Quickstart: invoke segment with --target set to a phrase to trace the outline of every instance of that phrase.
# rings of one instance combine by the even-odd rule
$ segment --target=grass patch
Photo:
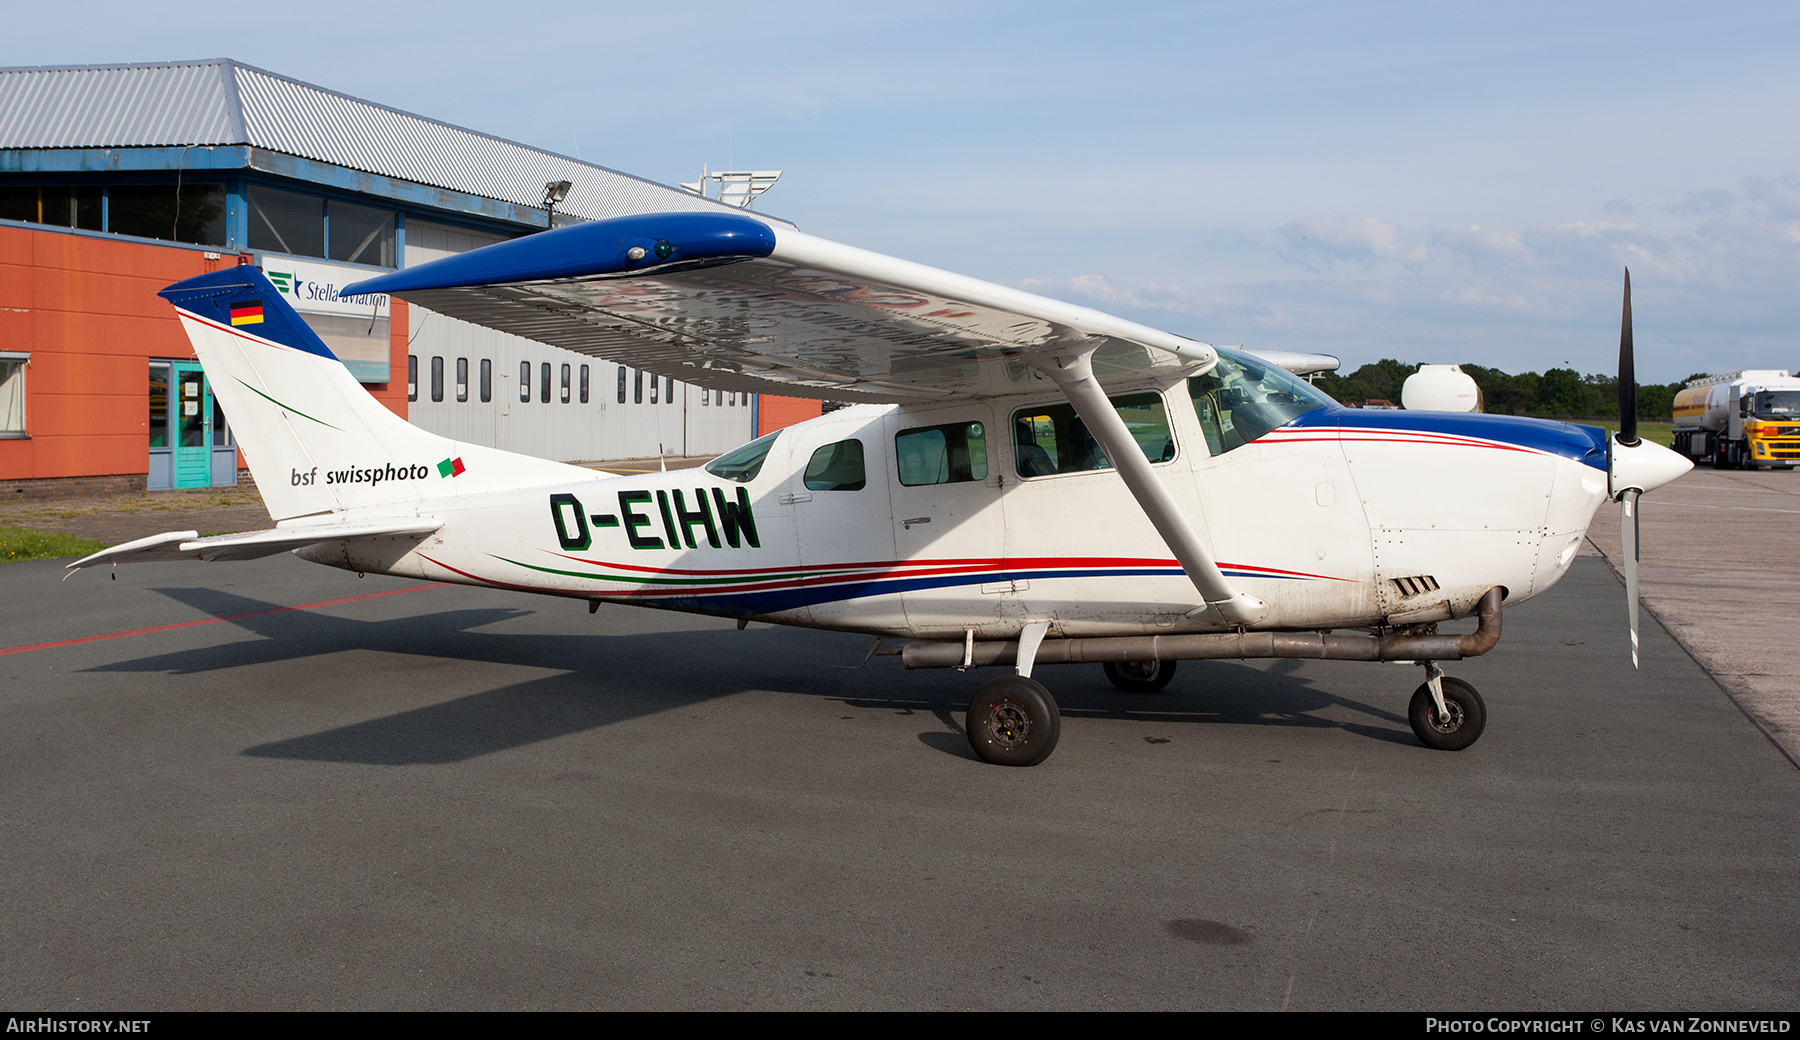
[[[105,548],[104,543],[64,533],[42,531],[18,527],[0,527],[0,563],[20,562],[31,560],[86,556]]]

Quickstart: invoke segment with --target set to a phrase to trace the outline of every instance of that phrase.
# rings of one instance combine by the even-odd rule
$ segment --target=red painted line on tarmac
[[[0,656],[174,630],[285,612],[305,610],[378,598],[427,589],[444,587],[449,583],[433,583],[425,585],[415,586],[294,606],[277,607],[220,617],[206,618],[171,624],[10,648],[0,649]]]

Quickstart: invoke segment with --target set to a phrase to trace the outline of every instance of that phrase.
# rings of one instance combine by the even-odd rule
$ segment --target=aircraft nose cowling
[[[1615,439],[1610,443],[1609,476],[1609,492],[1614,499],[1627,490],[1635,489],[1644,492],[1654,491],[1692,469],[1692,462],[1666,447],[1645,441],[1629,446],[1622,445]]]

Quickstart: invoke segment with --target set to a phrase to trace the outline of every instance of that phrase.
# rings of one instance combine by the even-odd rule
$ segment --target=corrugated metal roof
[[[230,110],[227,63],[210,61],[133,66],[56,67],[0,69],[0,148],[95,148],[246,143],[241,123]]]
[[[537,208],[546,182],[568,179],[574,186],[558,211],[589,219],[658,211],[730,209],[679,189],[334,92],[223,58],[193,62],[0,69],[0,149],[97,148],[246,144],[315,161]]]

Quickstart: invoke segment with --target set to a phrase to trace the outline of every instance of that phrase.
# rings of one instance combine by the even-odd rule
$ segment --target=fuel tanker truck
[[[1783,370],[1748,370],[1692,380],[1676,395],[1673,405],[1674,427],[1671,448],[1695,461],[1710,460],[1715,468],[1793,468],[1800,460],[1800,381]]]

